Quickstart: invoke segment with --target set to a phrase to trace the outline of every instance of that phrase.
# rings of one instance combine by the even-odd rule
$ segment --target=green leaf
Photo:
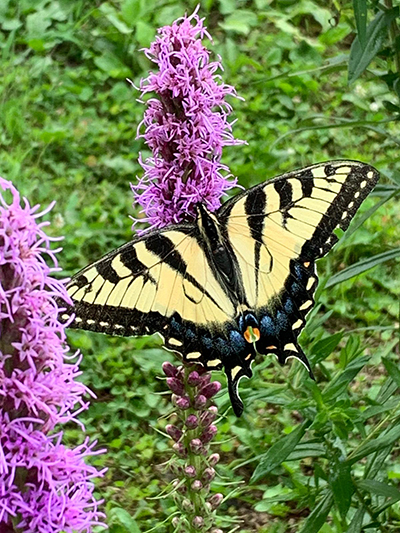
[[[325,402],[336,398],[346,389],[349,384],[369,360],[369,356],[363,356],[355,359],[348,365],[344,371],[336,375],[334,379],[328,384],[323,393],[323,398]]]
[[[288,458],[288,457],[293,451],[303,436],[307,428],[310,424],[310,422],[306,421],[290,433],[278,441],[261,457],[257,466],[251,478],[250,482],[255,482],[257,481],[270,472]]]
[[[350,52],[348,71],[348,83],[350,84],[356,80],[361,75],[378,52],[379,52],[388,33],[388,28],[391,23],[399,13],[399,8],[398,7],[385,11],[380,11],[374,19],[369,25],[366,32],[366,42],[363,48],[358,37],[353,41]]]
[[[336,505],[343,520],[346,516],[351,504],[351,500],[354,492],[354,487],[351,475],[351,466],[343,462],[338,462],[334,464],[332,475],[330,477],[329,481],[333,494]]]
[[[400,248],[396,248],[379,254],[367,259],[362,260],[339,272],[331,277],[326,284],[324,288],[328,288],[347,280],[369,270],[380,264],[393,259],[400,257]]]
[[[109,512],[108,518],[110,524],[118,524],[124,526],[129,533],[140,533],[139,527],[133,517],[129,513],[129,512],[122,508],[118,507],[113,507]]]
[[[364,507],[359,507],[350,523],[348,528],[347,533],[361,533],[362,530],[363,520],[366,510]]]
[[[357,34],[362,49],[366,48],[365,47],[366,41],[367,17],[367,5],[366,0],[353,0],[353,4],[355,19],[356,20]]]
[[[390,445],[393,445],[400,437],[400,425],[396,425],[396,426],[389,430],[386,434],[382,435],[375,439],[373,439],[363,443],[350,454],[346,462],[348,462],[350,465],[369,455]]]
[[[396,502],[400,500],[400,491],[393,486],[375,480],[369,479],[357,481],[357,486],[361,489],[373,494],[387,498],[391,499],[391,504]]]
[[[298,533],[317,533],[322,528],[326,521],[326,519],[333,504],[333,494],[329,491],[314,509],[308,517],[304,523],[302,528]]]
[[[334,334],[315,343],[312,349],[312,353],[313,355],[312,359],[313,365],[325,359],[332,353],[342,339],[344,332],[339,332]]]
[[[396,364],[390,359],[386,358],[382,358],[382,361],[388,373],[396,384],[400,387],[400,371],[397,364]]]

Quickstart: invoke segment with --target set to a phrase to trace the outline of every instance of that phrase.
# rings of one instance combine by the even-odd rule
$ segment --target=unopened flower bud
[[[203,444],[207,444],[208,443],[213,439],[217,432],[218,431],[216,426],[212,424],[203,432],[200,438]]]
[[[203,485],[201,481],[199,480],[194,480],[191,485],[192,490],[196,492],[199,492],[203,487]]]
[[[192,521],[192,524],[195,529],[199,530],[203,528],[204,524],[204,519],[200,516],[195,516]]]
[[[177,516],[175,516],[172,520],[172,524],[174,528],[178,527],[180,523],[180,518]]]
[[[198,386],[200,388],[210,383],[211,379],[211,374],[212,373],[208,372],[203,375],[200,376],[200,378]]]
[[[203,427],[208,427],[216,418],[216,414],[214,413],[209,410],[201,414],[200,421],[200,422]]]
[[[183,458],[187,456],[187,452],[182,442],[176,442],[172,447],[175,452],[178,456],[183,457]]]
[[[197,473],[195,468],[193,465],[189,465],[185,467],[184,472],[187,477],[192,478],[196,477]]]
[[[184,393],[184,386],[182,382],[183,381],[181,381],[175,377],[168,377],[166,381],[168,386],[172,392],[181,397]]]
[[[210,497],[208,501],[211,505],[213,509],[216,509],[221,503],[223,499],[223,495],[220,493],[215,493],[211,498]]]
[[[190,406],[190,399],[186,396],[182,396],[176,400],[176,407],[177,407],[182,410],[187,410]]]
[[[189,385],[193,386],[197,386],[200,382],[200,377],[198,372],[196,371],[192,371],[189,375],[187,381]]]
[[[196,397],[194,403],[194,408],[196,409],[200,409],[204,408],[207,402],[207,398],[203,395],[201,394],[197,396]]]
[[[167,377],[176,377],[177,373],[178,375],[178,370],[176,366],[169,362],[165,362],[162,364],[162,368],[164,373]]]
[[[197,428],[198,424],[198,419],[196,415],[192,414],[188,416],[185,422],[186,427],[189,429],[193,429]]]
[[[182,500],[182,507],[185,511],[189,512],[193,512],[194,510],[194,506],[191,501],[186,498]]]
[[[171,424],[168,424],[165,429],[168,435],[176,442],[180,440],[182,436],[182,431],[177,427]]]
[[[211,454],[208,460],[208,462],[211,466],[215,466],[219,461],[220,459],[220,455],[218,453],[215,453]]]
[[[200,394],[205,396],[208,400],[214,396],[220,391],[221,387],[221,383],[217,381],[214,381],[202,387],[201,391],[200,389]],[[172,379],[174,378],[170,378],[168,379]]]
[[[217,528],[213,528],[211,531],[211,533],[224,533],[221,529]]]
[[[177,401],[180,397],[175,394],[172,394],[171,397],[171,402],[176,408],[176,403]]]
[[[191,440],[189,445],[192,452],[196,455],[200,455],[203,448],[202,442],[200,439],[196,438]]]
[[[212,481],[215,477],[216,472],[215,472],[214,468],[210,467],[207,467],[204,471],[202,477],[203,481],[207,483]]]

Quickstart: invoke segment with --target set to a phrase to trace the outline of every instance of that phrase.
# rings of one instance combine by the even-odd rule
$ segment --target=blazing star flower
[[[142,206],[146,216],[145,220],[153,227],[160,227],[185,220],[194,216],[194,205],[203,201],[212,212],[220,206],[220,200],[225,191],[237,185],[235,179],[230,179],[229,169],[220,162],[223,146],[243,143],[234,138],[227,118],[232,109],[225,99],[227,95],[237,96],[234,88],[223,83],[216,71],[223,68],[219,62],[210,62],[210,52],[203,45],[201,39],[206,36],[212,40],[196,11],[190,17],[186,16],[158,30],[159,36],[144,53],[157,67],[159,72],[151,72],[147,78],[141,80],[140,88],[142,97],[149,93],[155,93],[155,97],[148,99],[143,122],[139,125],[138,137],[143,137],[154,155],[144,160],[138,159],[145,172],[144,176],[137,185],[132,186],[136,203]],[[142,125],[146,126],[144,134],[140,135],[139,130]]]
[[[98,502],[93,496],[94,487],[92,479],[105,473],[85,463],[86,458],[104,452],[95,449],[96,443],[87,441],[72,450],[61,444],[63,433],[54,431],[58,424],[77,421],[76,416],[89,405],[84,398],[90,391],[75,379],[80,375],[79,358],[67,356],[64,327],[58,320],[57,298],[68,301],[64,283],[49,276],[58,270],[55,250],[50,250],[50,241],[58,240],[47,236],[43,229],[48,223],[36,221],[51,209],[38,213],[39,205],[32,208],[26,200],[21,202],[19,193],[11,183],[0,177],[0,530],[12,533],[90,533],[94,524],[99,524],[103,514],[98,511]],[[45,259],[49,259],[54,266],[48,266]]]
[[[152,152],[152,157],[139,161],[144,170],[144,176],[133,188],[136,203],[142,206],[146,220],[154,229],[193,218],[196,204],[201,201],[212,211],[220,206],[221,195],[236,184],[226,166],[221,163],[222,147],[243,143],[234,139],[228,117],[232,110],[225,98],[229,95],[237,96],[234,88],[223,83],[216,71],[222,68],[220,62],[210,62],[210,53],[200,40],[205,37],[211,38],[196,11],[189,17],[185,16],[172,24],[158,30],[158,37],[144,53],[159,69],[140,82],[141,97],[151,93],[155,95],[148,99],[143,121],[139,127],[145,125],[145,132],[141,135]],[[221,533],[220,529],[212,529],[215,519],[215,511],[223,499],[222,493],[211,494],[211,484],[216,474],[215,467],[219,460],[218,453],[210,453],[210,444],[217,432],[216,421],[218,411],[212,400],[222,386],[218,381],[211,382],[211,374],[202,367],[189,365],[178,367],[165,362],[163,367],[175,412],[165,431],[172,440],[176,459],[170,461],[170,468],[175,476],[172,493],[180,512],[172,521],[176,533],[198,531]]]

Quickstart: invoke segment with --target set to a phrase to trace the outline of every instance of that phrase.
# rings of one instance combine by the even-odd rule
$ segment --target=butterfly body
[[[203,204],[196,205],[197,218],[191,223],[179,224],[150,232],[126,244],[79,272],[70,282],[68,291],[73,303],[63,315],[66,321],[74,312],[75,316],[71,326],[117,335],[140,335],[158,332],[164,339],[165,347],[181,354],[185,361],[200,364],[209,369],[224,369],[228,379],[228,388],[235,413],[239,416],[244,408],[236,390],[240,377],[252,375],[251,365],[257,353],[275,355],[282,364],[290,357],[298,358],[313,376],[309,363],[298,343],[297,338],[314,303],[313,296],[318,280],[314,261],[326,254],[337,240],[334,230],[339,227],[345,230],[361,203],[376,183],[379,174],[371,167],[354,161],[338,161],[317,165],[279,177],[245,191],[228,201],[216,212],[211,214]]]

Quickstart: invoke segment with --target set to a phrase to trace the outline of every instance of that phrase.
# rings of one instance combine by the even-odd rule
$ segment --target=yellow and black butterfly
[[[241,416],[244,407],[237,393],[238,382],[242,376],[252,377],[251,364],[257,353],[275,354],[282,365],[290,356],[299,359],[313,376],[309,363],[297,340],[307,315],[314,303],[313,295],[318,282],[315,261],[325,255],[338,240],[334,232],[336,228],[346,229],[360,205],[376,184],[379,174],[373,167],[354,161],[331,161],[288,173],[249,189],[228,200],[218,211],[211,214],[202,203],[197,205],[197,218],[191,223],[181,223],[150,232],[109,253],[74,276],[67,287],[74,306],[67,306],[62,319],[74,318],[71,327],[124,336],[160,333],[167,348],[180,354],[186,362],[199,363],[208,369],[224,369],[227,376],[230,397],[235,414]]]

